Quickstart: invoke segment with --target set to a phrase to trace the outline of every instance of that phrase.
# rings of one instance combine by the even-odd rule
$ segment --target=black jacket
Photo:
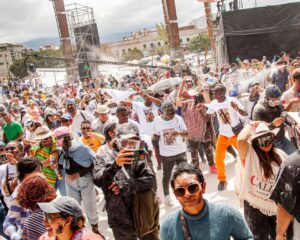
[[[131,179],[127,179],[122,169],[115,164],[115,159],[116,155],[108,155],[110,156],[102,157],[98,158],[94,171],[94,182],[96,186],[101,187],[105,196],[106,204],[106,208],[108,216],[108,223],[111,228],[118,227],[126,225],[134,226],[133,220],[132,207],[132,194],[135,192],[141,192],[146,191],[156,186],[156,179],[154,174],[148,169],[146,165],[146,161],[134,161],[132,165],[125,166],[125,168],[129,175]],[[120,188],[120,195],[115,195],[112,191],[108,189],[112,182],[116,182],[116,183]]]

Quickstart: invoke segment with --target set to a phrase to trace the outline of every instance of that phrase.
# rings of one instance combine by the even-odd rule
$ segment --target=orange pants
[[[226,181],[225,165],[224,160],[225,160],[225,156],[228,146],[232,145],[233,146],[237,149],[237,136],[232,137],[230,138],[220,135],[219,135],[217,140],[216,147],[216,164],[218,176],[219,181]]]

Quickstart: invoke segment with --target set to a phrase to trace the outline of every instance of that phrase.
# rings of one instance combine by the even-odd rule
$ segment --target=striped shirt
[[[53,151],[54,150],[49,147],[42,147],[42,149],[40,145],[34,145],[36,146],[32,146],[30,150],[30,156],[34,156],[40,159],[41,161],[42,162],[50,157],[50,156]],[[55,186],[56,181],[57,177],[55,171],[49,167],[42,167],[42,171],[44,175],[48,182],[49,183],[53,186]]]
[[[11,205],[10,205],[8,213],[3,224],[4,232],[6,235],[10,237],[10,239],[14,239],[14,237],[22,235],[19,233],[23,230],[24,223],[26,220],[30,215],[30,211],[26,209],[21,207],[17,200],[17,195],[18,189],[20,185],[15,189],[11,197]]]
[[[35,211],[26,219],[23,230],[21,240],[38,240],[40,236],[46,232],[46,229],[43,223],[44,219],[43,218],[43,212],[40,210],[36,210],[38,211]]]

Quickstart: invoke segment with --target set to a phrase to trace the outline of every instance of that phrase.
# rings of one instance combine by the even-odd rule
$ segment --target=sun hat
[[[100,107],[99,105],[95,111],[97,113],[102,113],[100,114],[109,113],[110,110],[108,106],[104,105],[100,105]]]
[[[35,140],[42,140],[50,137],[53,136],[53,133],[48,127],[44,126],[40,126],[42,127],[38,127],[36,131],[36,135]]]
[[[280,129],[281,128],[275,128],[272,130],[270,130],[268,126],[264,123],[259,123],[258,125],[252,134],[249,139],[249,142],[251,142],[255,139],[261,136],[266,135],[271,133],[275,135],[277,135]]]

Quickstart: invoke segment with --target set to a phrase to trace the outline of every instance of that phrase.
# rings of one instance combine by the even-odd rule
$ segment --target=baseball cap
[[[82,212],[80,204],[74,199],[70,197],[64,196],[63,196],[48,202],[42,203],[38,203],[38,205],[43,212],[46,213],[59,213],[63,212],[68,214],[74,217],[78,217],[82,216]]]
[[[137,127],[131,123],[123,123],[118,125],[116,131],[116,136],[117,138],[128,139],[135,137],[139,137],[139,131]]]
[[[76,103],[75,99],[73,98],[68,99],[66,101],[66,105],[75,105]]]
[[[164,111],[168,109],[174,109],[175,108],[173,104],[174,103],[172,103],[168,101],[164,102],[163,102],[161,106],[161,109]]]
[[[0,106],[0,115],[6,115],[7,113],[6,107],[2,104]]]
[[[61,118],[62,119],[68,120],[68,121],[72,120],[72,116],[70,114],[66,113],[62,115]]]
[[[281,96],[281,92],[279,88],[278,87],[274,85],[271,85],[266,88],[266,92],[265,93],[266,97],[277,98],[279,98]]]

